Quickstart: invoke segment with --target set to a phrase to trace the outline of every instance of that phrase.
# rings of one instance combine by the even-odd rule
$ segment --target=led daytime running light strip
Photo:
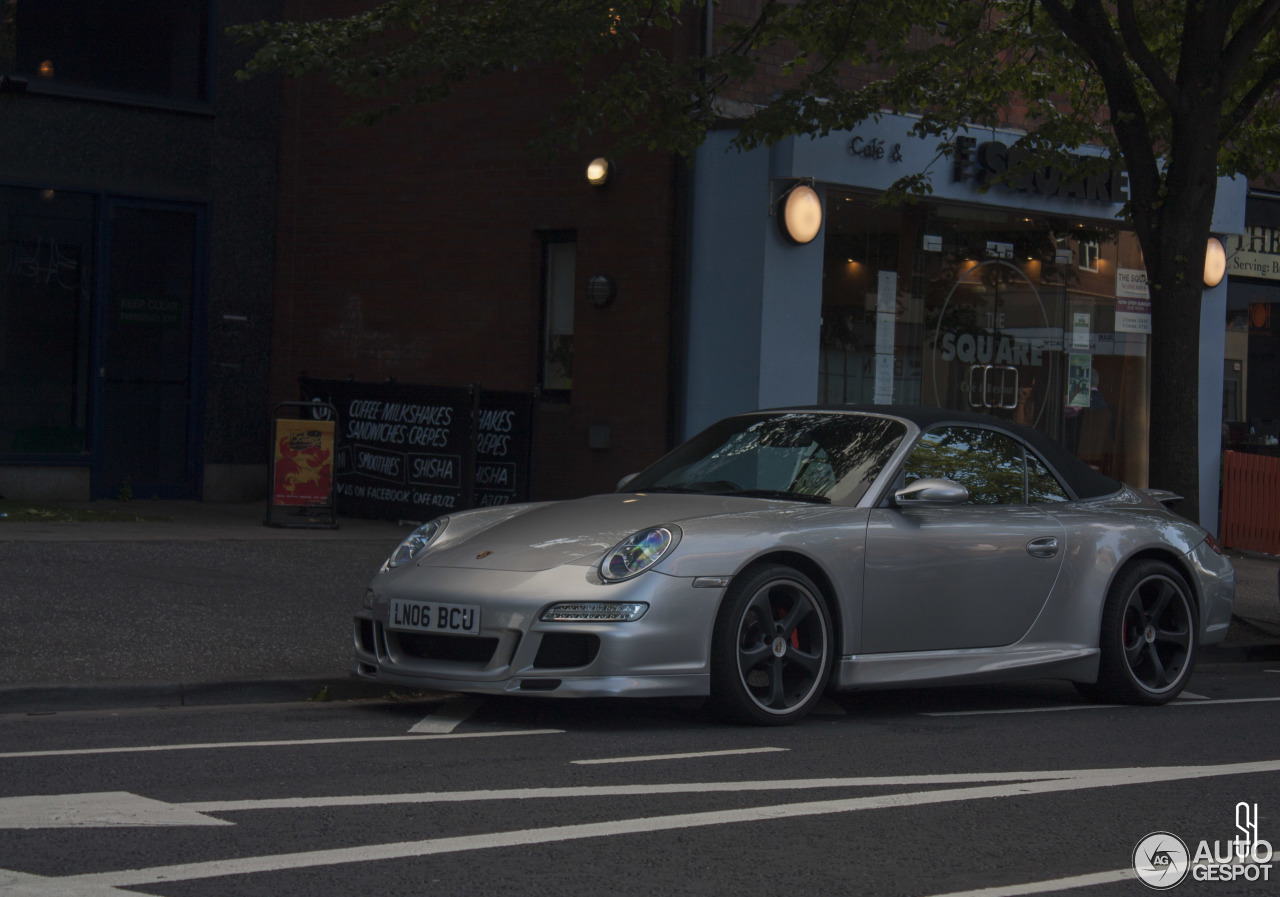
[[[649,604],[641,602],[631,603],[565,603],[555,605],[543,612],[539,619],[543,622],[631,622],[639,619],[647,611]]]

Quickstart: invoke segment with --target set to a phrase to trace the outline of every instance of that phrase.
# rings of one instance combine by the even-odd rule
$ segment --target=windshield
[[[748,414],[723,420],[688,441],[631,480],[624,488],[626,492],[659,491],[700,492],[854,505],[867,490],[907,431],[900,421],[859,414],[808,412]]]

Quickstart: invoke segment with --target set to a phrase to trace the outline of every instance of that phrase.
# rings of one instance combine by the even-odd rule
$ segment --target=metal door
[[[1002,646],[1015,643],[1029,630],[1045,603],[1061,568],[1065,536],[1062,526],[1048,514],[1031,505],[962,505],[945,507],[876,510],[871,513],[866,541],[862,653],[925,651]]]

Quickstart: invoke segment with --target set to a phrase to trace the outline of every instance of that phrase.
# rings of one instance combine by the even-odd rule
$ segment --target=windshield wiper
[[[827,496],[789,492],[781,490],[756,489],[754,490],[737,490],[720,494],[745,497],[769,498],[823,504],[831,504],[831,499]]]

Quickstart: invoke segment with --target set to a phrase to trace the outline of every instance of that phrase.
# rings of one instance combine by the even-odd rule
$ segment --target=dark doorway
[[[100,340],[97,356],[97,440],[92,490],[95,498],[198,498],[201,491],[200,411],[195,384],[199,383],[196,332],[204,310],[198,265],[203,253],[203,210],[193,206],[108,200],[105,212],[105,264],[101,273]]]

